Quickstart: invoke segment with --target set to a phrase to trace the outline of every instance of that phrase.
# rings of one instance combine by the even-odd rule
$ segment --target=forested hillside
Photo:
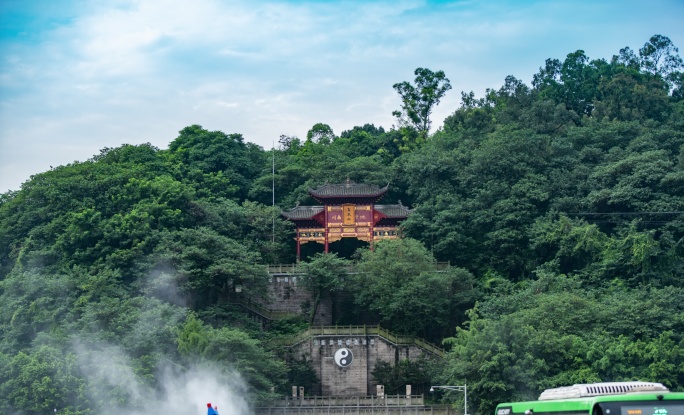
[[[305,283],[317,300],[344,291],[356,314],[340,316],[340,323],[375,321],[395,332],[420,336],[450,349],[446,364],[384,367],[375,374],[388,382],[459,385],[467,381],[470,411],[488,415],[499,401],[535,397],[544,388],[594,381],[651,380],[684,391],[684,80],[682,60],[668,38],[656,34],[635,52],[626,47],[610,58],[590,58],[581,50],[542,63],[530,86],[511,76],[481,97],[463,91],[461,103],[436,131],[430,129],[430,112],[451,87],[444,73],[417,68],[415,82],[394,84],[403,102],[395,125],[387,129],[367,123],[336,134],[324,123],[314,125],[305,138],[282,136],[275,152],[247,142],[242,136],[188,125],[163,151],[148,144],[106,148],[91,158],[32,176],[18,191],[0,194],[0,414],[94,414],[146,412],[173,393],[167,379],[217,384],[254,404],[313,380],[307,363],[287,358],[277,340],[307,328],[307,317],[274,322],[265,331],[231,304],[236,289],[253,296],[264,295],[269,280],[264,264],[295,262],[293,227],[278,214],[298,204],[312,204],[306,189],[346,180],[390,187],[389,203],[401,202],[415,211],[403,224],[405,239],[378,244],[373,252],[364,247],[346,258],[309,253]],[[352,261],[364,272],[346,278],[343,266]],[[450,261],[449,272],[436,272],[436,261]],[[272,208],[272,182],[276,190]]]

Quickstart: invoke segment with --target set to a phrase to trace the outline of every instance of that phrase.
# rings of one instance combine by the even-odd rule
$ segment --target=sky
[[[422,1],[418,0],[359,1],[269,0],[0,0],[0,193],[17,189],[34,174],[77,161],[86,161],[105,147],[149,143],[164,150],[182,128],[197,123],[206,129],[242,134],[246,140],[269,150],[282,134],[303,138],[315,123],[329,124],[336,134],[369,123],[389,129],[395,122],[391,113],[402,105],[392,84],[412,80],[417,67],[444,71],[453,88],[432,113],[433,130],[460,106],[460,92],[474,91],[479,98],[487,88],[500,88],[509,74],[528,84],[547,58],[564,59],[567,54],[582,49],[590,59],[609,59],[627,45],[636,52],[655,33],[669,37],[676,46],[684,48],[684,0],[545,0]]]

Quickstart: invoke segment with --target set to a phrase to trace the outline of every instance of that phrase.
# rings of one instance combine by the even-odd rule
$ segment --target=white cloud
[[[268,148],[281,133],[302,136],[316,122],[327,122],[337,132],[370,122],[389,128],[393,121],[391,111],[399,108],[399,99],[391,85],[412,78],[416,66],[444,70],[454,87],[432,115],[435,128],[458,107],[461,89],[481,94],[486,87],[498,88],[510,73],[528,82],[547,57],[561,58],[577,49],[585,49],[590,57],[608,57],[626,45],[637,48],[653,34],[662,33],[684,48],[684,35],[676,16],[683,6],[671,0],[647,5],[636,2],[611,1],[592,6],[569,1],[541,2],[439,2],[405,1],[341,2],[294,1],[144,0],[89,3],[66,0],[63,13],[74,14],[50,25],[33,25],[44,31],[23,37],[0,39],[0,191],[17,188],[30,175],[75,160],[86,160],[103,147],[149,142],[164,149],[184,126],[198,123],[209,129],[242,133],[247,139]]]

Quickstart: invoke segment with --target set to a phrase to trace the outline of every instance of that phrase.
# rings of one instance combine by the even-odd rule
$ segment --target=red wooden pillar
[[[296,262],[299,263],[301,259],[301,244],[298,230],[297,232],[297,236],[296,240],[297,244],[297,249]]]
[[[324,205],[324,251],[326,254],[329,253],[328,230],[328,216],[329,212],[328,209],[328,205]]]
[[[375,212],[374,207],[374,203],[371,203],[370,208],[370,250],[374,252],[374,227],[375,223],[374,212]]]

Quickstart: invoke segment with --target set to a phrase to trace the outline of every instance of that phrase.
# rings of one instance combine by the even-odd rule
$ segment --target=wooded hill
[[[341,324],[372,320],[397,333],[417,335],[449,348],[446,364],[407,362],[379,367],[375,376],[389,386],[410,383],[420,390],[429,384],[467,385],[470,409],[489,415],[497,402],[533,398],[544,388],[594,381],[644,380],[661,382],[675,390],[684,390],[684,78],[681,58],[668,38],[656,34],[637,53],[626,47],[610,59],[590,59],[581,50],[544,62],[530,86],[511,76],[481,97],[462,92],[462,104],[431,134],[429,113],[451,86],[443,73],[417,68],[415,81],[393,85],[403,100],[396,127],[356,126],[337,135],[324,123],[314,125],[305,139],[284,136],[273,154],[237,135],[188,126],[163,151],[147,144],[106,148],[89,160],[58,167],[32,177],[18,190],[0,195],[0,412],[10,414],[46,414],[59,407],[60,414],[103,414],[145,408],[149,400],[164,394],[162,366],[180,377],[198,367],[209,367],[227,380],[235,369],[241,373],[250,402],[258,402],[313,380],[308,363],[286,357],[276,340],[307,328],[307,317],[273,322],[265,332],[229,302],[238,284],[246,295],[262,296],[269,281],[264,264],[294,262],[293,227],[278,215],[299,203],[312,204],[306,189],[346,180],[383,186],[391,182],[387,203],[401,202],[415,210],[404,224],[404,240],[383,242],[372,252],[365,247],[349,258],[309,253],[305,283],[317,300],[343,292],[356,312],[338,317]],[[344,266],[351,260],[365,272],[345,279]],[[435,261],[450,261],[450,272],[436,272]],[[272,179],[276,181],[275,207],[271,207]]]

